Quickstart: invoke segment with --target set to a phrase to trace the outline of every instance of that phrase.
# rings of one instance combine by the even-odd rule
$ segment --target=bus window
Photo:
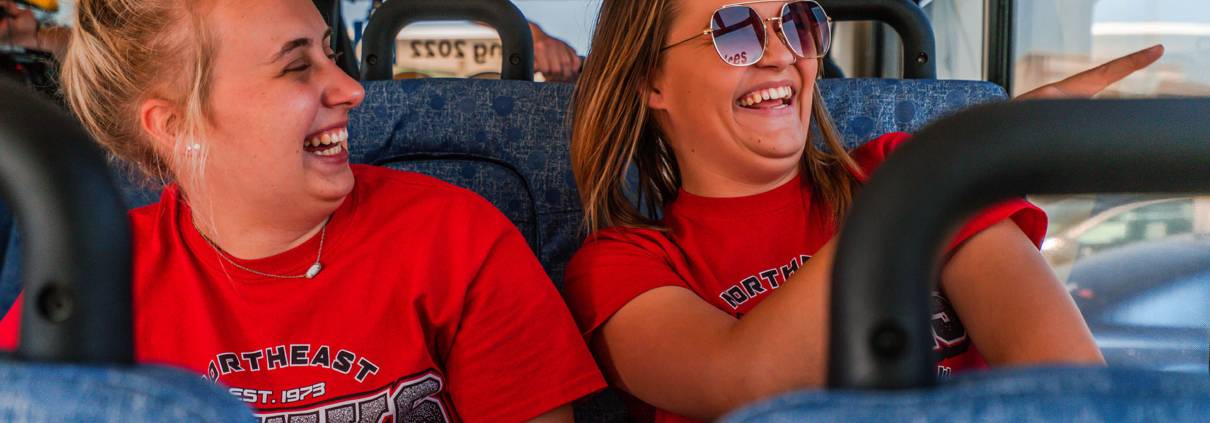
[[[1203,369],[1207,350],[1204,330],[1194,330],[1210,318],[1204,307],[1188,307],[1188,301],[1204,301],[1205,276],[1210,264],[1210,196],[1142,196],[1125,193],[1116,195],[1042,196],[1030,197],[1051,217],[1051,226],[1042,252],[1070,291],[1111,366],[1187,371]],[[1099,95],[1104,98],[1186,96],[1210,96],[1210,75],[1203,70],[1210,66],[1210,2],[1195,0],[1016,0],[1011,36],[1013,56],[1011,93],[1018,96],[1047,83],[1137,50],[1163,43],[1166,51],[1161,61],[1119,82]]]
[[[962,0],[919,1],[933,24],[937,47],[937,56],[936,60],[939,79],[955,79],[978,80],[983,79],[984,31],[984,2],[977,2]]]
[[[1210,65],[1210,3],[1203,0],[1067,0],[1058,2],[1049,0],[1017,0],[1016,24],[1014,29],[1016,54],[1014,88],[1014,94],[1024,93],[1045,83],[1133,51],[1163,43],[1167,52],[1160,62],[1110,88],[1102,95],[1107,97],[1194,96],[1210,95],[1210,74],[1205,71]]]
[[[493,28],[466,21],[434,21],[411,24],[401,30],[396,40],[396,53],[394,71],[397,79],[435,77],[480,78],[499,78],[502,60],[500,38]],[[546,42],[546,49],[558,49],[561,53],[586,56],[600,0],[570,0],[566,1],[516,0],[514,3],[536,29],[534,33],[536,43]],[[370,16],[382,0],[342,0],[345,25],[356,51],[360,54],[360,42]],[[536,80],[558,80],[562,78],[542,74],[542,60],[535,60]],[[542,46],[536,46],[535,52],[541,54]]]

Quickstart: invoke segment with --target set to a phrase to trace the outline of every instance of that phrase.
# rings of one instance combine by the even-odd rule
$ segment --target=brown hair
[[[589,55],[574,93],[571,144],[572,168],[579,190],[589,232],[615,225],[661,229],[660,223],[630,201],[628,194],[642,198],[645,206],[662,207],[675,199],[682,183],[676,159],[647,108],[646,84],[660,64],[661,48],[665,44],[676,8],[673,0],[605,0],[601,8],[592,42],[593,50],[601,53]],[[830,205],[837,222],[848,212],[858,183],[859,168],[842,146],[841,139],[816,85],[813,95],[813,119],[818,125],[828,151],[823,151],[809,141],[802,162],[803,172],[810,181],[814,196]],[[638,187],[631,187],[626,180],[627,171],[633,163],[638,168]],[[622,93],[644,93],[640,95],[619,95]]]
[[[213,50],[206,27],[194,9],[199,1],[159,0],[80,0],[77,4],[76,20],[62,67],[61,78],[67,103],[97,141],[115,157],[139,170],[150,179],[163,182],[172,178],[168,161],[175,159],[161,157],[141,129],[138,108],[144,100],[157,97],[174,102],[182,111],[182,119],[177,123],[178,135],[171,157],[184,157],[179,153],[189,148],[195,177],[200,177],[205,151],[198,151],[206,117]]]

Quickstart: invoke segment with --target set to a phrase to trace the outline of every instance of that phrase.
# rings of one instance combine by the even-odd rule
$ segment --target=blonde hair
[[[212,69],[213,46],[206,26],[196,11],[198,0],[80,0],[77,4],[76,20],[62,65],[61,78],[67,103],[94,138],[116,158],[138,170],[149,179],[164,183],[174,178],[171,165],[177,158],[190,156],[190,178],[201,178],[206,148],[201,144],[209,107],[208,95]],[[171,152],[158,153],[152,141],[142,131],[138,114],[141,102],[153,98],[160,98],[174,103],[181,113],[179,120],[171,123],[178,136]]]
[[[652,210],[639,210],[629,197],[636,196],[649,208],[663,207],[675,199],[681,186],[678,164],[672,150],[662,139],[660,130],[648,110],[646,84],[660,64],[662,46],[667,43],[668,29],[676,12],[674,0],[605,0],[600,10],[592,43],[594,53],[589,55],[574,93],[571,144],[572,168],[579,190],[589,232],[614,225],[661,229],[661,223],[653,218]],[[812,118],[818,125],[828,151],[823,151],[810,141],[800,163],[815,197],[831,206],[835,223],[839,222],[851,206],[861,170],[842,146],[841,139],[816,85],[813,95]],[[638,186],[632,188],[625,177],[632,164],[638,169]]]

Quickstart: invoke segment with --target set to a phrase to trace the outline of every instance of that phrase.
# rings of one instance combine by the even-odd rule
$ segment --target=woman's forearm
[[[973,340],[989,363],[996,366],[1066,363],[1073,364],[1103,364],[1104,360],[1083,318],[1071,297],[1032,243],[1016,225],[1009,221],[1000,223],[972,237],[956,252],[942,271],[942,285]]]

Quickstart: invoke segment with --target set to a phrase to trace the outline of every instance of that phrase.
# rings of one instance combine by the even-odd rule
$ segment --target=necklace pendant
[[[322,263],[316,262],[306,271],[305,276],[308,279],[312,279],[319,274],[323,268]]]

